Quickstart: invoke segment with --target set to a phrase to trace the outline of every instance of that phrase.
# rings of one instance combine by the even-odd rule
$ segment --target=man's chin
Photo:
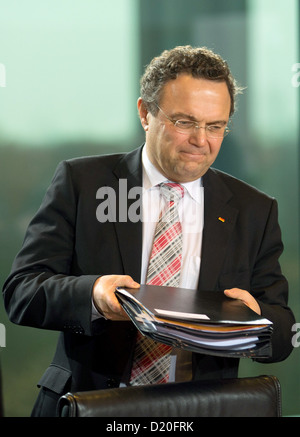
[[[209,167],[209,166],[205,165],[201,165],[197,164],[194,162],[190,163],[190,162],[177,167],[175,172],[174,173],[174,177],[176,177],[176,182],[180,182],[182,183],[186,182],[190,182],[198,179],[204,175],[207,171]]]

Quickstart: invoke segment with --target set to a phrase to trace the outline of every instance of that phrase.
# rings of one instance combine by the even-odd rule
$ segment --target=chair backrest
[[[260,376],[248,378],[228,379],[213,381],[196,381],[180,383],[172,383],[160,385],[139,386],[90,391],[86,392],[68,393],[60,398],[58,405],[58,416],[63,417],[200,417],[281,417],[281,395],[280,384],[277,378],[272,376]]]

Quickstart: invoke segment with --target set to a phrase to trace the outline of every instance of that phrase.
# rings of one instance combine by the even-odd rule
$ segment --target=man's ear
[[[145,131],[149,130],[148,129],[149,124],[148,121],[148,114],[149,114],[145,104],[142,99],[140,96],[137,102],[137,106],[141,123]]]

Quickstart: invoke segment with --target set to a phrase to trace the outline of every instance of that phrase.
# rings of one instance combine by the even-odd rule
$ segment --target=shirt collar
[[[167,181],[166,179],[157,169],[151,162],[148,157],[146,150],[146,146],[144,146],[142,152],[143,176],[143,185],[146,190],[150,189],[158,185],[163,182]],[[193,199],[199,203],[201,203],[201,187],[203,186],[202,182],[202,178],[197,179],[197,180],[185,183],[182,183],[186,190]]]

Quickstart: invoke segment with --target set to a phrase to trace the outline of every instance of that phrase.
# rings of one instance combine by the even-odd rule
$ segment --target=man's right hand
[[[129,320],[129,318],[125,312],[122,308],[117,298],[116,299],[115,291],[117,287],[139,288],[140,285],[136,282],[128,275],[106,275],[98,278],[95,283],[93,289],[93,301],[95,306],[98,310],[106,319],[118,321]]]

